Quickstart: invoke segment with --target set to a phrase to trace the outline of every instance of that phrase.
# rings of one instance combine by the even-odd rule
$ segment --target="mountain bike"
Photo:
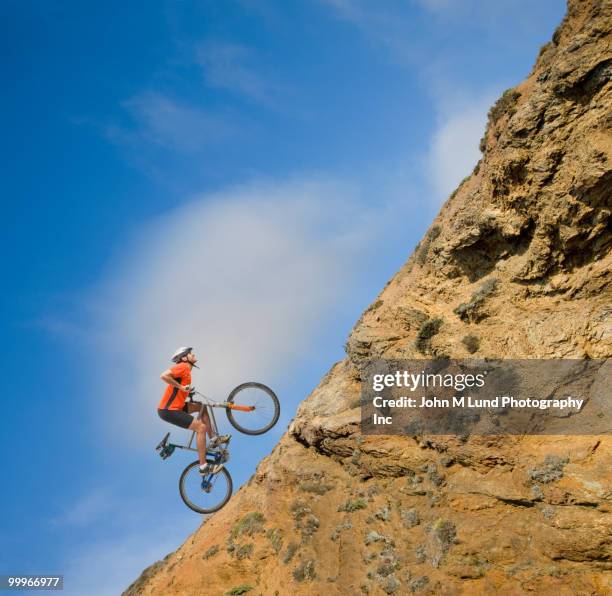
[[[190,391],[189,397],[192,401],[195,395],[201,397],[201,406],[198,416],[200,420],[206,409],[214,435],[219,434],[213,408],[224,408],[230,424],[239,432],[249,435],[261,435],[271,429],[277,422],[280,414],[280,406],[278,398],[270,388],[263,384],[255,382],[247,382],[238,386],[231,391],[226,401],[217,401],[195,390]],[[179,491],[182,499],[187,506],[194,511],[205,514],[212,513],[222,508],[230,499],[233,488],[231,476],[224,465],[218,472],[200,475],[199,460],[195,460],[184,468],[179,480]],[[196,432],[192,431],[189,441],[186,445],[169,443],[169,431],[155,449],[164,460],[172,455],[176,448],[197,452],[193,445]],[[210,464],[225,464],[229,459],[228,441],[206,452],[206,462]]]

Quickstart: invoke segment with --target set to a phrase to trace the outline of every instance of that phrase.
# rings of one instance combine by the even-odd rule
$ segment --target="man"
[[[159,377],[168,385],[158,406],[158,414],[161,419],[170,423],[196,432],[197,444],[201,474],[216,473],[222,469],[222,464],[215,465],[207,464],[205,457],[206,453],[206,433],[211,439],[209,449],[229,440],[229,435],[221,435],[213,436],[211,422],[205,409],[201,418],[195,418],[189,413],[200,412],[201,403],[197,402],[186,403],[186,399],[192,389],[191,384],[191,370],[198,360],[191,347],[181,347],[173,355],[171,359],[175,364],[162,373]]]

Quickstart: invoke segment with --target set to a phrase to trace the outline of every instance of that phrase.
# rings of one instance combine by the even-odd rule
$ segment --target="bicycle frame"
[[[212,399],[199,392],[195,391],[189,395],[191,396],[196,394],[202,398],[201,407],[197,417],[201,420],[206,409],[210,423],[213,435],[218,435],[218,429],[213,409],[216,408],[226,408],[244,411],[252,411],[256,408],[252,406],[242,406],[234,404],[230,402],[219,402]],[[186,445],[170,444],[176,447],[195,452],[199,451],[196,448],[192,447],[196,432],[192,431],[188,444]]]
[[[226,407],[222,402],[216,402],[200,393],[194,392],[203,398],[202,404],[198,415],[198,419],[201,420],[206,409],[210,423],[213,435],[218,435],[218,429],[214,413],[213,408],[218,407]],[[192,446],[196,434],[193,430],[186,449],[198,452]]]

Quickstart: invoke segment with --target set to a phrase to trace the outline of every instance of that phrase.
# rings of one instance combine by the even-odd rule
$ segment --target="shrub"
[[[308,560],[300,563],[293,572],[293,577],[295,581],[300,582],[307,581],[311,581],[316,578],[315,565],[315,560]]]
[[[486,151],[487,146],[486,145],[486,131],[485,134],[480,140],[479,143],[479,148],[480,152],[484,154]]]
[[[295,528],[302,531],[303,536],[310,536],[316,532],[320,524],[319,519],[313,514],[312,510],[300,501],[295,501],[292,506],[292,514],[295,521]]]
[[[414,593],[418,591],[428,584],[429,580],[428,576],[422,576],[415,579],[410,582],[409,587],[410,591]]]
[[[489,121],[494,124],[506,113],[511,117],[516,111],[516,103],[521,94],[513,89],[507,89],[491,108],[488,114]]]
[[[458,315],[461,320],[469,322],[478,322],[487,316],[480,310],[486,299],[494,293],[498,287],[499,281],[495,278],[490,278],[483,283],[472,295],[470,299],[467,303],[463,303],[454,309],[454,313]]]
[[[204,559],[208,559],[215,555],[219,552],[219,545],[215,545],[211,547],[203,554],[202,558]]]
[[[418,563],[422,563],[426,561],[427,556],[426,549],[424,545],[418,545],[414,552],[415,553],[415,557]]]
[[[367,545],[378,542],[384,542],[389,545],[393,545],[394,541],[390,538],[373,530],[365,536],[364,544]]]
[[[241,560],[246,558],[250,558],[253,552],[254,548],[253,543],[249,543],[241,546],[237,549],[235,555],[237,559]]]
[[[313,482],[301,482],[298,487],[300,491],[321,495],[325,494],[327,491],[331,490],[335,487],[330,484],[325,484]],[[357,406],[360,405],[360,397],[357,404]]]
[[[438,487],[444,483],[445,479],[444,475],[440,475],[435,464],[431,463],[427,465],[425,470],[427,473],[427,475],[432,484]]]
[[[337,511],[339,511],[351,513],[358,510],[367,508],[367,502],[363,498],[359,498],[354,500],[348,500],[343,504],[338,507]]]
[[[556,481],[563,477],[564,471],[564,466],[568,463],[568,459],[549,454],[546,457],[543,463],[537,468],[530,469],[528,473],[531,478],[536,481],[544,484]]]
[[[302,521],[299,528],[302,530],[303,535],[310,536],[315,533],[318,529],[320,524],[320,520],[312,514],[308,514]]]
[[[392,564],[394,563],[382,562],[377,568],[376,572],[379,576],[385,577],[391,574],[395,571],[396,565]]]
[[[404,528],[411,528],[415,526],[419,525],[420,521],[419,515],[416,509],[412,509],[408,510],[400,510],[400,516],[402,520]]]
[[[283,539],[281,530],[277,528],[267,531],[267,537],[270,541],[275,552],[277,554],[279,553],[282,547],[282,543]]]
[[[440,518],[434,522],[432,530],[441,547],[442,552],[446,552],[454,542],[456,538],[456,527],[451,521]]]
[[[480,347],[480,341],[478,337],[474,335],[466,335],[461,340],[464,345],[470,354],[476,353]]]
[[[433,241],[440,235],[441,229],[439,225],[434,225],[428,232],[422,241],[418,243],[415,249],[415,259],[420,265],[424,264],[428,255],[430,246]]]
[[[330,537],[332,541],[336,541],[340,536],[343,530],[350,529],[353,527],[352,523],[348,520],[346,520],[337,525],[333,533],[332,533]]]
[[[372,497],[377,495],[380,494],[380,489],[379,485],[375,484],[370,485],[368,488],[366,492],[366,493],[368,497]]]
[[[438,333],[443,321],[441,318],[429,318],[422,324],[418,332],[415,344],[416,347],[419,352],[424,353],[428,348],[430,343],[430,339]]]
[[[265,520],[264,516],[259,512],[251,512],[243,517],[243,518],[236,523],[232,529],[231,536],[234,539],[242,535],[253,536],[255,533],[263,530],[263,524]]]
[[[291,542],[288,546],[284,556],[283,559],[283,563],[285,564],[289,563],[297,551],[299,547],[299,546],[296,542]]]
[[[383,301],[384,300],[378,299],[376,301],[369,306],[366,310],[366,312],[372,312],[376,310],[381,306],[383,305]]]
[[[297,500],[292,503],[291,508],[292,516],[294,520],[298,521],[303,518],[307,514],[312,513],[312,511],[302,500]]]
[[[389,575],[384,578],[379,578],[379,583],[381,587],[386,594],[391,594],[397,591],[401,585],[399,581],[394,575]]]

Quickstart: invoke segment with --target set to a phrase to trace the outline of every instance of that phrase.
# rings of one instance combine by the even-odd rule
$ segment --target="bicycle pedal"
[[[168,445],[165,445],[159,452],[160,457],[164,460],[171,456],[175,450],[175,446],[172,444]]]
[[[166,447],[169,436],[170,436],[170,432],[168,432],[163,438],[160,442],[156,447],[155,450],[158,451],[162,450],[165,446]]]

